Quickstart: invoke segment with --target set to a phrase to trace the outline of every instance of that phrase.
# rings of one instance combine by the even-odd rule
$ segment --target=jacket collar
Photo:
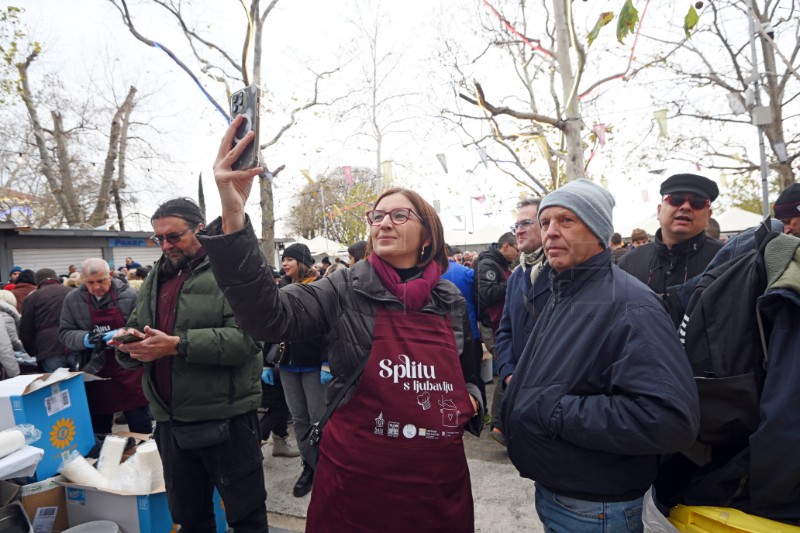
[[[671,255],[677,255],[692,254],[698,252],[706,244],[707,237],[704,231],[686,241],[673,245],[671,249],[662,241],[662,229],[657,229],[655,236],[654,244],[658,255],[665,257]]]
[[[559,273],[554,270],[550,270],[549,275],[551,280],[553,293],[557,298],[561,298],[577,292],[587,281],[602,275],[606,271],[613,265],[611,249],[606,247],[603,251],[584,262],[566,271]]]

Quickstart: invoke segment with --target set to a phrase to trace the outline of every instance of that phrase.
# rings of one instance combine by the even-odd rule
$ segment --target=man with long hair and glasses
[[[142,384],[157,423],[154,436],[163,464],[169,508],[173,521],[187,531],[214,531],[213,491],[216,487],[224,503],[228,524],[235,532],[268,532],[266,495],[257,409],[261,403],[262,346],[240,328],[213,275],[209,259],[197,235],[204,227],[204,216],[198,205],[190,198],[175,198],[161,204],[150,219],[155,233],[150,240],[161,248],[162,255],[140,288],[137,303],[125,327],[108,342],[117,348],[117,359],[122,366],[143,372]],[[130,343],[124,334],[131,334],[141,339]]]
[[[713,180],[694,174],[677,174],[670,177],[661,184],[660,192],[662,200],[657,209],[660,226],[653,241],[628,251],[619,261],[620,267],[647,285],[662,297],[669,298],[669,287],[678,286],[702,272],[724,244],[706,237],[705,230],[712,213],[711,204],[719,194],[718,186]],[[676,326],[681,322],[682,313],[676,311],[671,313]],[[669,308],[677,310],[677,305]]]

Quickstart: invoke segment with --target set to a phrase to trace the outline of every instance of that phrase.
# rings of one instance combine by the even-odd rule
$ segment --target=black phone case
[[[231,94],[231,117],[234,118],[239,115],[244,115],[244,120],[237,129],[233,142],[232,147],[236,145],[250,130],[254,131],[255,135],[252,141],[232,166],[234,170],[253,168],[259,165],[259,133],[260,111],[260,88],[256,85],[251,85]]]

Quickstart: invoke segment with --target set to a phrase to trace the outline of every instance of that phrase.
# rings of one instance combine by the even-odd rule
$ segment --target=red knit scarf
[[[421,276],[403,283],[400,277],[393,267],[374,253],[366,259],[375,270],[384,287],[404,303],[408,311],[419,311],[430,299],[430,295],[433,288],[441,277],[441,269],[436,262],[429,263],[423,271]]]

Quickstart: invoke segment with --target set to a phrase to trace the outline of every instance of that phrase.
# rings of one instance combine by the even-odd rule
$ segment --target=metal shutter
[[[134,261],[144,266],[152,265],[157,260],[161,257],[162,253],[160,247],[149,246],[147,247],[112,247],[112,253],[115,270],[121,266],[125,266],[125,257],[132,257]]]
[[[55,248],[39,249],[31,248],[33,249],[16,249],[12,250],[13,264],[23,268],[35,271],[41,268],[52,268],[58,274],[67,274],[69,264],[75,264],[80,270],[80,265],[83,260],[92,257],[102,257],[102,248],[79,248],[59,249]]]

